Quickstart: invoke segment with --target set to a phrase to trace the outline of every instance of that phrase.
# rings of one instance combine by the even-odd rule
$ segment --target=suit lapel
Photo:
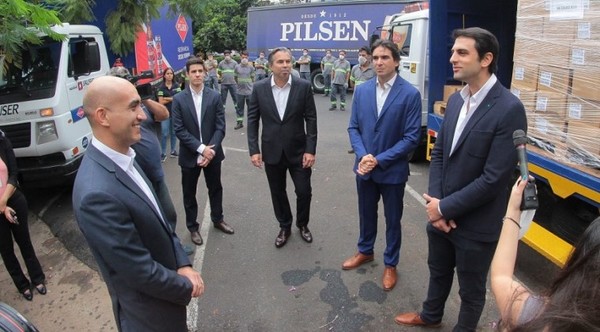
[[[401,77],[398,75],[386,99],[378,118],[377,120],[378,124],[380,120],[385,114],[390,106],[399,95],[401,90],[401,86],[403,83]],[[377,107],[375,107],[375,113],[377,116]],[[375,103],[377,102],[375,99]],[[377,93],[376,90],[375,93]]]
[[[498,80],[496,83],[488,93],[484,99],[480,104],[473,112],[474,112],[471,117],[466,124],[457,142],[454,150],[456,151],[465,140],[467,135],[473,128],[491,109],[494,106],[501,91],[501,84]],[[454,125],[456,128],[456,121],[454,121]]]

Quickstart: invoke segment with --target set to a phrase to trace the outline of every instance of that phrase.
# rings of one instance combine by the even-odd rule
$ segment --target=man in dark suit
[[[426,209],[429,220],[427,227],[429,249],[428,260],[430,275],[428,294],[421,313],[412,312],[398,315],[395,319],[398,324],[417,326],[439,326],[443,316],[445,302],[451,289],[455,268],[459,282],[461,302],[459,317],[453,331],[475,331],[485,303],[487,274],[500,233],[503,213],[506,207],[511,175],[516,166],[517,156],[511,136],[516,129],[526,130],[527,126],[524,107],[518,99],[502,86],[494,74],[497,68],[499,45],[495,36],[488,31],[480,28],[468,28],[454,31],[455,40],[450,61],[453,67],[454,78],[467,84],[461,91],[454,94],[449,99],[444,120],[434,147],[430,168],[429,193],[423,195],[427,202]]]
[[[285,245],[290,235],[293,218],[286,190],[286,174],[288,170],[294,183],[297,197],[297,211],[296,224],[304,241],[311,243],[313,238],[308,226],[312,191],[310,179],[315,158],[317,139],[317,128],[316,109],[310,82],[291,75],[292,65],[292,56],[290,50],[282,47],[272,51],[268,58],[270,67],[273,73],[271,79],[255,82],[248,112],[248,144],[252,164],[260,169],[264,163],[276,218],[280,225],[280,230],[274,245],[279,248]],[[258,142],[259,124],[262,119],[261,153]]]
[[[191,234],[192,241],[197,245],[201,245],[203,240],[199,232],[199,225],[197,221],[198,207],[196,196],[197,185],[200,173],[203,169],[209,198],[213,226],[226,234],[234,234],[233,228],[224,221],[222,204],[223,190],[221,182],[221,164],[224,159],[222,144],[225,133],[225,121],[223,105],[219,94],[212,89],[204,89],[204,78],[206,71],[202,59],[197,57],[191,57],[186,63],[187,78],[189,77],[189,85],[181,92],[174,96],[172,108],[173,126],[180,143],[179,164],[181,168],[184,205],[186,217],[186,225]]]
[[[119,331],[187,331],[186,316],[186,306],[192,297],[200,296],[204,289],[203,282],[198,272],[194,271],[174,231],[170,226],[151,184],[134,160],[135,152],[129,147],[141,139],[140,124],[147,118],[141,107],[141,99],[133,85],[122,78],[107,76],[93,80],[84,96],[83,107],[92,128],[93,138],[77,174],[73,191],[73,207],[78,224],[97,262],[111,296],[116,323]]]
[[[358,241],[358,252],[341,264],[344,270],[354,269],[365,263],[373,260],[373,250],[377,234],[378,204],[383,197],[386,223],[386,248],[384,254],[385,267],[382,282],[384,290],[388,291],[394,288],[397,280],[396,266],[398,263],[401,244],[401,224],[404,190],[409,174],[408,158],[419,143],[422,110],[420,93],[411,85],[397,74],[400,58],[397,46],[392,41],[380,40],[373,44],[373,64],[377,74],[376,79],[371,79],[356,87],[353,100],[352,113],[348,129],[351,143],[356,155],[354,167],[357,182],[360,233]]]

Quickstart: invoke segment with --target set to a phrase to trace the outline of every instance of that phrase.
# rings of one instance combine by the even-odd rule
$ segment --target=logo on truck
[[[281,29],[281,36],[280,41],[367,41],[369,36],[369,27],[372,20],[353,20],[347,19],[347,13],[344,12],[340,13],[337,12],[329,13],[323,10],[316,14],[302,14],[300,19],[310,19],[323,18],[327,19],[319,22],[308,21],[294,22],[286,22],[280,23]]]
[[[0,116],[12,115],[16,115],[20,114],[18,112],[19,104],[6,104],[0,106]]]

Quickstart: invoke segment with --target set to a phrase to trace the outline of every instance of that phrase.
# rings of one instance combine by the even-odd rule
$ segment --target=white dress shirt
[[[271,84],[274,100],[276,104],[279,115],[281,120],[283,120],[284,115],[286,108],[291,88],[292,80],[291,74],[287,83],[281,88],[276,85],[275,80],[273,76],[271,78]]]
[[[199,131],[199,139],[201,143],[197,150],[200,155],[198,157],[197,163],[200,163],[203,159],[202,153],[203,153],[206,146],[202,141],[202,132],[201,121],[202,117],[201,116],[203,97],[203,86],[197,93],[193,88],[189,87],[191,92],[193,100],[198,121]]]
[[[376,91],[377,109],[377,113],[378,117],[379,117],[386,100],[397,77],[397,73],[389,80],[382,85],[379,80],[378,78],[377,80]]]

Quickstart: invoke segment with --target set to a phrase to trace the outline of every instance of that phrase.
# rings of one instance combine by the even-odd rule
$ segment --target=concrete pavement
[[[0,258],[0,301],[7,303],[21,313],[41,331],[116,331],[110,298],[105,285],[100,275],[72,255],[52,233],[47,225],[34,215],[30,213],[29,218],[29,226],[32,242],[39,260],[46,275],[48,293],[42,296],[33,290],[34,297],[32,302],[25,300],[15,287],[5,267],[3,262]],[[22,267],[26,271],[18,248],[15,244],[16,253]]]

